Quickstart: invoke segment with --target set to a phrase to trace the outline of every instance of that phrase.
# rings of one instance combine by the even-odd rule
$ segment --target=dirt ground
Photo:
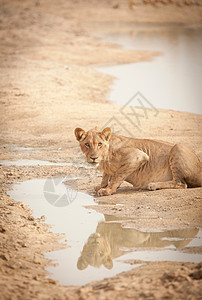
[[[96,37],[96,30],[126,30],[138,23],[159,26],[176,25],[202,25],[202,0],[169,0],[101,1],[61,0],[57,1],[23,0],[0,0],[0,92],[1,114],[0,125],[1,131],[0,160],[36,159],[57,162],[84,162],[84,157],[78,153],[78,146],[73,133],[75,127],[90,128],[97,125],[102,127],[111,119],[117,131],[125,135],[124,128],[133,133],[136,137],[160,139],[174,143],[179,142],[185,144],[197,154],[202,162],[202,119],[200,115],[171,111],[160,110],[156,117],[153,111],[148,112],[148,118],[142,118],[140,131],[136,130],[120,112],[120,108],[109,103],[107,97],[113,78],[97,71],[94,66],[146,61],[161,53],[142,51],[123,50],[119,45],[107,43]],[[113,277],[87,284],[81,287],[69,287],[60,285],[57,281],[49,278],[45,267],[52,263],[44,257],[44,252],[67,246],[58,242],[62,236],[51,233],[43,218],[35,220],[30,211],[25,205],[10,198],[6,192],[12,188],[13,183],[34,178],[45,178],[53,176],[75,176],[82,175],[78,182],[79,190],[91,193],[100,180],[95,171],[71,166],[0,166],[1,199],[0,209],[0,299],[154,299],[202,299],[201,287],[202,271],[202,264],[162,262],[146,262],[140,267]],[[152,219],[135,219],[125,224],[141,230],[202,227],[202,217],[201,188],[184,190],[148,191],[133,191],[130,186],[123,185],[114,196],[98,198],[100,205],[94,207],[97,211],[122,218],[148,216]],[[186,250],[201,254],[202,246]],[[117,118],[123,125],[120,129],[116,122]],[[117,203],[124,205],[116,207]]]

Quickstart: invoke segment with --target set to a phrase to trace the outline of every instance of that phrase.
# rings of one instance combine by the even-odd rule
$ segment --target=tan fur
[[[183,145],[179,144],[174,145],[164,142],[146,139],[137,139],[120,136],[111,133],[111,128],[106,128],[100,132],[97,127],[87,132],[80,128],[75,128],[75,135],[80,144],[81,149],[86,156],[88,163],[95,164],[99,164],[99,169],[103,170],[103,176],[101,184],[95,188],[98,196],[110,195],[114,193],[123,181],[129,182],[137,189],[147,189],[152,190],[170,188],[202,187],[202,165],[198,158],[190,149]]]
[[[128,253],[129,248],[161,248],[168,247],[173,245],[177,248],[182,248],[189,244],[191,239],[195,237],[199,230],[190,228],[190,229],[173,230],[157,232],[142,232],[138,230],[131,228],[123,228],[120,223],[114,223],[115,219],[111,216],[106,216],[105,214],[105,219],[107,222],[102,222],[98,224],[97,228],[95,233],[91,234],[83,248],[81,255],[78,260],[77,265],[78,269],[83,270],[89,265],[99,268],[103,265],[110,270],[113,266],[113,259],[117,258],[127,253]],[[122,249],[127,247],[127,252]],[[113,221],[112,223],[108,223],[111,221]]]

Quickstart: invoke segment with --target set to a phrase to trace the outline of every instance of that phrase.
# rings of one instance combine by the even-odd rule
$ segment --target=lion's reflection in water
[[[114,221],[114,217],[105,215],[106,222],[100,222],[96,228],[96,232],[90,235],[86,243],[83,248],[81,255],[78,260],[77,265],[77,269],[82,270],[86,269],[89,265],[98,268],[103,265],[108,269],[112,269],[113,265],[113,259],[114,259],[123,255],[127,253],[122,248],[162,248],[172,246],[176,248],[182,248],[189,244],[191,240],[195,237],[199,230],[197,229],[189,229],[173,230],[158,232],[144,232],[131,228],[122,228],[121,223],[107,223],[107,221]],[[129,250],[130,253],[134,250]]]

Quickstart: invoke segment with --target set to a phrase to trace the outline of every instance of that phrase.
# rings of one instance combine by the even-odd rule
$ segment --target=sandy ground
[[[0,0],[0,55],[1,147],[0,159],[34,159],[67,162],[84,162],[84,158],[78,152],[78,146],[73,133],[74,128],[79,126],[88,129],[96,125],[103,127],[111,118],[116,130],[125,136],[124,127],[138,137],[161,139],[172,143],[181,142],[189,147],[202,159],[202,140],[200,134],[202,127],[202,117],[194,114],[160,110],[156,117],[153,111],[148,112],[148,118],[142,117],[140,132],[120,113],[120,108],[109,103],[106,96],[114,79],[95,70],[93,66],[151,60],[154,56],[160,54],[147,51],[129,51],[113,44],[108,44],[92,36],[98,30],[127,30],[133,23],[171,24],[202,24],[202,1],[116,1],[30,1],[4,1]],[[101,180],[95,171],[68,166],[48,166],[10,167],[0,165],[1,194],[0,211],[0,299],[202,299],[201,288],[202,268],[201,264],[161,262],[145,263],[140,267],[112,278],[88,284],[82,287],[64,287],[54,280],[48,278],[45,269],[51,262],[44,257],[43,252],[67,246],[58,243],[60,236],[51,233],[42,219],[34,219],[30,211],[22,204],[10,199],[6,193],[11,188],[13,183],[34,178],[46,178],[52,176],[83,176],[78,182],[80,191],[93,193],[93,187]],[[149,216],[148,220],[134,219],[126,224],[141,230],[202,227],[202,218],[201,189],[134,192],[130,186],[123,185],[114,196],[98,198],[101,205],[94,207],[97,211],[119,217],[134,217]],[[187,250],[201,254],[201,246]],[[116,203],[123,204],[117,210]],[[116,119],[124,126],[118,126]]]

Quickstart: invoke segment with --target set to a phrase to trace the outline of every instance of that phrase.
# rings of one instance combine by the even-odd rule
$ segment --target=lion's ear
[[[108,255],[107,258],[106,256],[103,262],[103,265],[108,269],[112,269],[113,265],[113,262],[111,256]]]
[[[79,270],[83,270],[87,268],[88,264],[86,260],[81,256],[80,256],[77,263],[77,267]]]
[[[74,131],[76,138],[78,141],[82,141],[85,137],[87,133],[82,129],[80,128],[76,128]]]
[[[108,127],[106,128],[102,131],[100,135],[101,135],[101,137],[107,141],[109,141],[111,136],[111,128]]]

